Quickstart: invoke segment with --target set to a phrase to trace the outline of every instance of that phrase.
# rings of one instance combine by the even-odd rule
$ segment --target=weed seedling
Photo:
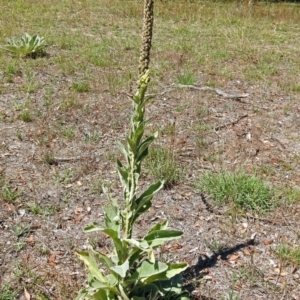
[[[45,43],[44,37],[40,37],[39,35],[30,36],[27,32],[24,35],[19,38],[13,38],[9,39],[7,44],[2,46],[1,48],[11,53],[20,58],[25,57],[29,57],[36,58],[37,56],[41,56],[45,54],[45,49],[47,45]]]
[[[28,109],[25,109],[24,112],[23,110],[19,116],[20,120],[22,120],[24,122],[32,122],[33,120],[31,113]]]
[[[13,202],[19,197],[20,194],[17,189],[11,187],[8,183],[4,183],[4,184],[1,189],[0,193],[0,197],[5,201],[14,203]]]
[[[18,239],[20,237],[28,234],[30,229],[30,226],[26,224],[27,225],[17,224],[13,226],[12,230]]]

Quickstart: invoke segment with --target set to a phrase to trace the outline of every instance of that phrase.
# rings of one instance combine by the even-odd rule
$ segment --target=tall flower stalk
[[[141,77],[149,68],[150,58],[150,52],[152,44],[152,36],[154,16],[154,1],[152,0],[145,0],[144,3],[144,13],[143,22],[142,41],[142,45],[140,54],[139,69],[139,73]]]
[[[103,227],[96,222],[85,228],[85,232],[102,231],[111,238],[113,245],[112,251],[107,254],[97,251],[91,247],[86,251],[76,251],[79,257],[85,264],[89,271],[87,287],[81,290],[77,299],[114,300],[131,300],[188,299],[182,292],[182,278],[180,273],[187,268],[187,263],[167,263],[161,262],[155,258],[155,250],[166,242],[180,237],[184,233],[177,230],[168,229],[168,221],[156,224],[141,238],[136,240],[133,236],[133,231],[136,220],[152,206],[151,199],[163,186],[163,181],[159,181],[151,185],[142,193],[138,193],[138,186],[143,159],[148,155],[148,148],[157,136],[157,133],[147,138],[143,138],[146,125],[145,115],[146,105],[149,99],[145,96],[150,78],[148,69],[152,36],[153,16],[153,1],[145,0],[143,40],[139,70],[141,74],[137,86],[137,90],[132,98],[133,110],[130,122],[130,130],[125,143],[119,145],[124,155],[124,163],[117,159],[117,168],[123,190],[124,209],[120,208],[117,200],[107,193],[110,204],[104,208],[105,215]]]

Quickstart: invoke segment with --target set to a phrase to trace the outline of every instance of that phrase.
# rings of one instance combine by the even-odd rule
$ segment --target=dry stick
[[[26,125],[22,125],[20,126],[12,126],[8,127],[0,128],[0,131],[8,130],[13,129],[19,129],[25,127],[26,127]]]
[[[79,160],[82,160],[83,158],[82,156],[79,156],[75,157],[53,157],[53,160],[58,163],[61,162],[67,162]]]
[[[172,84],[173,86],[181,88],[186,88],[198,90],[205,91],[213,91],[218,95],[224,97],[222,98],[231,99],[236,99],[245,98],[249,96],[249,94],[248,93],[238,94],[229,94],[225,92],[220,89],[207,86],[197,87],[199,86],[193,85],[188,85],[176,84],[178,85]]]
[[[249,116],[247,115],[249,114],[245,114],[245,115],[240,116],[238,119],[232,122],[225,124],[219,126],[214,128],[214,131],[219,131],[221,129],[226,128],[226,127],[235,125],[241,120]]]

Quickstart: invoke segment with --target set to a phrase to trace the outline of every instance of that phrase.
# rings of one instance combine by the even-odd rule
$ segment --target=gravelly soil
[[[251,86],[239,80],[228,82],[219,82],[221,89],[229,93],[249,93],[248,97],[241,99],[225,99],[212,92],[197,91],[192,89],[161,86],[155,99],[148,107],[148,115],[151,119],[149,131],[155,128],[163,129],[157,143],[175,148],[177,160],[186,175],[183,181],[159,193],[150,211],[138,224],[138,234],[145,231],[153,222],[168,219],[171,227],[185,231],[183,238],[162,248],[159,253],[162,259],[188,262],[191,266],[185,273],[187,287],[196,299],[220,299],[228,296],[230,290],[239,295],[240,299],[300,299],[299,270],[278,260],[272,250],[278,244],[284,241],[291,245],[299,244],[300,223],[299,218],[299,204],[285,204],[271,214],[259,216],[250,213],[234,216],[227,214],[228,207],[217,207],[209,196],[196,190],[193,183],[203,171],[236,170],[242,168],[248,172],[256,171],[259,175],[275,186],[297,186],[299,182],[299,170],[298,166],[300,146],[299,131],[299,95],[286,96],[275,86]],[[34,114],[32,122],[22,122],[18,117],[19,112],[10,104],[27,95],[13,92],[23,81],[23,74],[17,74],[11,83],[5,83],[0,99],[0,109],[2,117],[0,124],[0,170],[5,181],[18,195],[14,201],[0,200],[0,251],[1,285],[7,283],[19,292],[16,299],[25,299],[24,286],[35,300],[38,293],[43,293],[51,299],[73,299],[85,280],[86,272],[74,254],[74,250],[86,248],[89,239],[98,250],[111,246],[104,236],[84,234],[82,228],[94,221],[102,222],[103,214],[102,207],[108,202],[101,192],[100,184],[105,182],[116,196],[121,196],[121,187],[118,181],[114,159],[120,156],[115,142],[123,140],[128,130],[128,117],[131,111],[130,102],[123,92],[112,97],[108,92],[94,90],[79,95],[79,100],[68,108],[62,106],[63,86],[70,85],[68,78],[41,72],[34,75],[42,87],[29,96]],[[55,82],[51,108],[44,105],[47,84],[50,80]],[[175,136],[164,133],[163,128],[175,124]],[[62,135],[63,128],[74,128],[72,139]],[[142,187],[154,180],[149,174],[142,177]],[[38,204],[43,211],[35,214],[28,205]],[[205,130],[199,130],[198,124],[209,125]],[[199,74],[200,82],[205,82],[204,74]]]

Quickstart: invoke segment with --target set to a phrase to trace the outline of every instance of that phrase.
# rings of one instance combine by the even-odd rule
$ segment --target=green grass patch
[[[20,196],[20,192],[17,189],[17,188],[12,187],[10,183],[6,180],[5,180],[3,176],[0,175],[0,199],[5,201],[8,202],[14,203],[16,199]]]
[[[283,243],[278,246],[274,248],[273,249],[273,250],[278,258],[285,264],[291,264],[296,268],[300,266],[300,246],[291,246],[285,243]]]
[[[224,171],[217,173],[204,173],[201,179],[196,182],[196,187],[202,192],[209,194],[218,205],[231,204],[235,207],[246,211],[250,210],[260,214],[268,211],[276,206],[277,202],[275,198],[275,192],[272,188],[257,177],[253,175],[248,175],[241,171],[236,173],[232,173]]]
[[[194,74],[188,73],[183,73],[185,74],[181,74],[177,76],[177,80],[179,84],[187,85],[191,85],[195,84],[196,80],[196,76]]]
[[[72,86],[74,90],[75,90],[79,93],[81,93],[88,92],[90,89],[90,87],[88,83],[84,82],[73,82]]]
[[[180,182],[183,178],[184,173],[177,161],[176,154],[170,149],[163,147],[159,146],[155,146],[149,149],[149,154],[145,161],[145,171],[149,174],[153,175],[155,179],[160,180],[165,180],[164,188],[169,188],[173,185]]]
[[[17,291],[9,286],[8,284],[4,284],[4,285],[0,287],[0,300],[11,300],[16,299],[17,294],[18,296],[18,291]]]

